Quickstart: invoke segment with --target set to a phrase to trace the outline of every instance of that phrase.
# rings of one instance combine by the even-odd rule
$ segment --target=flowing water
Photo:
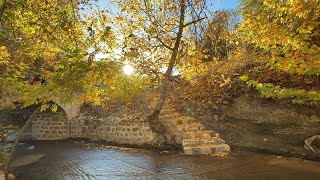
[[[45,154],[39,161],[32,164],[16,167],[12,169],[17,179],[32,180],[76,180],[113,179],[117,180],[126,179],[200,179],[224,180],[226,179],[247,180],[253,179],[262,180],[320,180],[320,162],[315,162],[298,159],[278,157],[276,156],[236,150],[228,156],[223,157],[201,156],[184,156],[177,153],[164,153],[153,151],[133,149],[117,149],[110,147],[106,147],[98,149],[85,147],[82,143],[58,142],[60,143],[37,142],[33,150],[23,149],[18,150],[15,160],[19,162],[21,158],[34,155]]]

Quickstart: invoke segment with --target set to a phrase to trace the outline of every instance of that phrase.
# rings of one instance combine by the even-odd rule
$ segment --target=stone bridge
[[[61,107],[54,113],[49,110],[39,113],[32,122],[32,137],[36,140],[58,140],[70,138],[82,138],[94,140],[102,140],[119,144],[142,145],[153,145],[155,140],[155,136],[151,129],[147,120],[148,111],[145,109],[138,110],[139,112],[146,111],[133,117],[132,113],[124,108],[112,113],[107,113],[98,107],[88,107],[84,111],[76,97],[73,104],[65,104],[60,102],[59,99],[52,100]],[[167,130],[166,138],[168,142],[174,145],[181,145],[186,155],[201,154],[219,154],[229,152],[231,148],[219,136],[219,134],[211,130],[207,130],[202,124],[192,117],[181,115],[167,100],[160,114],[159,119],[160,123],[164,124]],[[151,100],[149,104],[150,108],[157,100]]]
[[[77,96],[73,99],[72,103],[66,104],[68,103],[62,103],[59,99],[59,98],[52,99],[54,100],[52,101],[62,108],[65,112],[69,121],[70,121],[79,115],[81,107],[81,104],[78,99],[78,96]]]
[[[75,98],[72,104],[61,103],[58,98],[52,100],[59,106],[57,112],[53,112],[49,109],[43,112],[36,114],[31,124],[32,139],[37,140],[61,140],[69,138],[81,138],[95,140],[102,140],[119,144],[142,145],[152,145],[154,140],[154,135],[148,123],[144,117],[140,115],[136,117],[132,117],[132,113],[124,111],[111,114],[110,113],[106,114],[103,110],[96,107],[90,107],[86,105],[83,105]]]

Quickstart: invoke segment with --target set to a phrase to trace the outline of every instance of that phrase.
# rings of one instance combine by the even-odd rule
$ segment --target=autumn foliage
[[[108,103],[117,101],[127,103],[141,95],[146,88],[153,87],[157,89],[172,82],[178,83],[176,90],[178,97],[186,102],[209,108],[216,108],[219,104],[227,102],[240,92],[252,89],[259,91],[262,97],[302,104],[318,105],[320,98],[319,88],[320,58],[320,28],[320,2],[316,0],[302,1],[242,0],[238,10],[209,12],[207,1],[193,1],[175,0],[173,4],[168,1],[122,1],[113,2],[112,7],[119,8],[114,13],[111,9],[95,8],[94,1],[42,1],[38,0],[6,1],[1,0],[0,5],[1,16],[0,43],[0,83],[1,107],[12,105],[12,101],[20,101],[26,106],[37,104],[45,105],[53,98],[59,96],[63,102],[69,103],[77,93],[81,102],[108,107]],[[41,79],[45,79],[47,85],[29,86],[28,81],[33,75],[41,75]],[[137,71],[130,77],[123,74],[122,69],[123,64],[133,64]],[[97,58],[102,54],[104,58]],[[178,74],[179,78],[172,77]]]

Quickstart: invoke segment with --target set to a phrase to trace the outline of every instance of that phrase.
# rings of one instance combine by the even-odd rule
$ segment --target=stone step
[[[197,122],[194,118],[185,116],[182,116],[178,113],[169,113],[167,114],[159,115],[159,119],[169,119],[173,121],[177,121],[177,124],[183,124]]]
[[[183,147],[184,153],[186,155],[208,155],[212,154],[216,155],[224,153],[226,153],[230,152],[230,146],[226,144],[220,144],[218,145],[214,145],[198,147]]]
[[[167,124],[171,124],[175,126],[182,125],[186,125],[191,124],[195,122],[194,120],[189,119],[175,120],[173,117],[172,119],[168,118],[160,118],[159,120],[164,123]]]
[[[174,119],[182,117],[181,116],[179,113],[175,112],[173,113],[160,113],[159,118],[162,119]]]
[[[177,125],[177,130],[183,132],[196,131],[203,130],[206,128],[203,125],[198,122],[192,122],[194,123],[186,124],[181,124]]]
[[[162,109],[160,113],[160,115],[164,115],[172,113],[175,113],[177,111],[175,109],[171,108],[165,108],[167,109]]]
[[[215,137],[212,137],[212,138],[197,140],[182,140],[182,145],[185,147],[199,147],[208,145],[212,145],[225,144],[225,141],[223,139]]]
[[[178,120],[177,119],[175,123],[178,125],[183,125],[190,124],[196,122],[194,119],[183,119],[185,118]]]
[[[200,138],[209,138],[213,136],[212,133],[213,135],[213,131],[207,130],[203,130],[199,131],[187,132],[183,133],[183,139],[187,139]]]

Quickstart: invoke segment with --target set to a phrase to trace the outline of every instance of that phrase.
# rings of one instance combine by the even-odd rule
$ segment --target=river
[[[26,149],[30,144],[20,146],[14,159],[13,163],[20,167],[14,167],[13,172],[18,180],[78,180],[113,179],[117,180],[128,179],[196,179],[225,180],[229,179],[244,180],[320,180],[320,162],[316,162],[299,159],[263,154],[246,151],[234,150],[230,155],[222,157],[202,156],[186,156],[182,155],[177,152],[161,152],[153,150],[146,150],[130,148],[116,148],[111,146],[99,145],[96,147],[89,147],[88,143],[80,142],[75,143],[69,142],[33,142],[35,149]],[[41,155],[46,155],[38,161],[34,163],[26,165],[19,165],[19,161],[27,156],[31,157]]]

